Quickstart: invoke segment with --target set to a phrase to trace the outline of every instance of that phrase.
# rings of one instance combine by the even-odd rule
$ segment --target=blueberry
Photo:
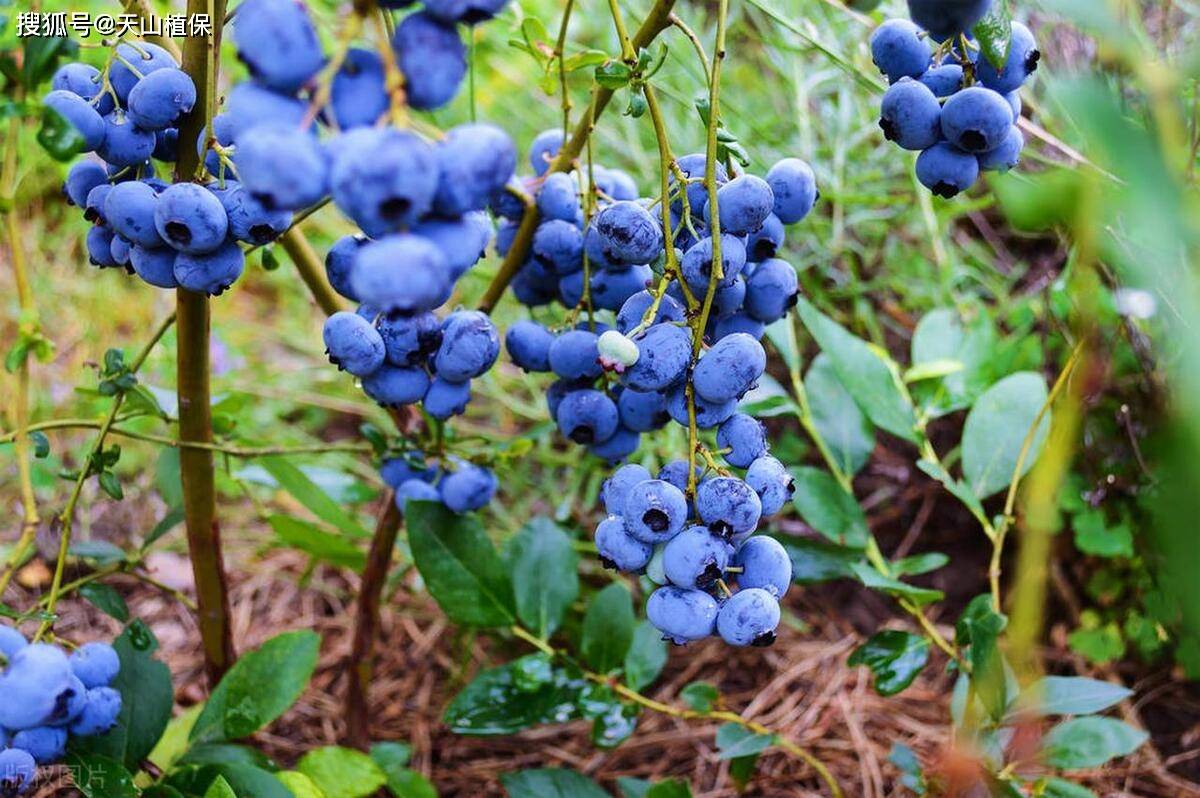
[[[349,300],[356,302],[360,301],[351,285],[351,275],[354,261],[360,248],[367,244],[368,240],[364,236],[346,235],[336,241],[327,254],[325,260],[325,270],[328,281],[337,293]]]
[[[742,275],[738,275],[732,284],[718,287],[714,294],[712,307],[709,322],[714,323],[716,319],[735,313],[742,307],[746,294],[746,281]]]
[[[356,127],[373,125],[388,108],[388,95],[386,90],[384,66],[381,57],[372,51],[360,48],[350,48],[332,81],[330,100],[330,107],[339,128],[345,130]]]
[[[723,455],[725,460],[735,467],[746,468],[756,459],[766,453],[768,447],[765,428],[760,421],[744,413],[737,413],[721,424],[716,435],[718,448],[731,450]]]
[[[444,21],[451,23],[459,22],[470,25],[474,25],[491,19],[507,4],[508,0],[425,0],[424,7],[428,13]]]
[[[433,379],[423,401],[423,406],[426,412],[435,419],[444,420],[456,415],[464,413],[471,398],[470,381],[452,382],[439,375]]]
[[[920,182],[938,196],[949,199],[970,188],[979,177],[979,163],[977,157],[946,142],[942,142],[922,152],[918,157],[916,165],[916,174]]]
[[[683,276],[695,296],[702,297],[706,295],[711,279],[713,260],[713,241],[711,237],[704,237],[686,251],[680,264]],[[741,239],[731,234],[721,233],[721,254],[722,276],[717,286],[731,286],[746,264],[746,249]]]
[[[493,472],[488,469],[469,463],[462,463],[457,470],[443,477],[439,485],[439,490],[442,500],[450,511],[461,514],[482,508],[489,503],[497,488],[497,480]]]
[[[174,125],[181,116],[191,111],[196,99],[196,88],[188,74],[178,69],[161,69],[142,78],[130,91],[127,106],[129,118],[139,127],[145,130],[159,131]]]
[[[97,154],[112,167],[119,169],[142,166],[151,156],[156,144],[155,134],[136,127],[123,110],[117,109],[103,117],[104,125],[103,141],[96,148]]]
[[[917,78],[926,72],[932,62],[932,51],[927,40],[922,37],[919,27],[906,19],[889,19],[878,27],[872,34],[869,40],[873,63],[892,83],[903,77]]]
[[[737,411],[738,402],[736,398],[723,402],[712,402],[698,395],[694,397],[695,420],[698,428],[705,429],[715,427],[733,415]],[[667,410],[673,420],[687,428],[690,423],[688,406],[686,396],[686,386],[682,384],[673,389],[667,396]]]
[[[495,191],[489,199],[489,208],[496,217],[511,221],[519,221],[523,216],[526,206],[526,200],[532,201],[526,188],[526,180],[520,179],[514,176],[507,181],[504,187]]]
[[[408,367],[420,365],[436,352],[442,341],[442,324],[432,312],[423,312],[409,316],[398,314],[387,314],[378,321],[377,328],[383,340],[387,362],[395,366]]]
[[[443,22],[424,11],[408,15],[397,27],[392,42],[399,66],[405,78],[406,99],[411,107],[421,110],[432,110],[447,104],[456,94],[466,74],[467,68],[464,45],[454,25]]]
[[[165,162],[176,162],[178,157],[178,130],[174,127],[155,132],[155,145],[152,155],[154,159]]]
[[[759,229],[748,236],[745,245],[747,261],[753,263],[757,263],[774,257],[784,242],[786,233],[782,222],[776,214],[772,213],[767,218]]]
[[[704,526],[689,526],[665,544],[663,556],[664,576],[677,587],[707,589],[721,579],[728,564],[729,548],[727,543],[711,534]]]
[[[401,483],[396,489],[394,501],[398,509],[403,513],[409,500],[440,502],[442,498],[437,488],[424,481],[417,479],[410,479]]]
[[[127,181],[113,186],[104,199],[104,218],[113,229],[132,243],[147,248],[161,247],[165,244],[156,227],[155,213],[160,197],[151,186],[142,181]]]
[[[262,126],[271,126],[279,128],[298,129],[303,128],[310,109],[307,104],[293,96],[285,95],[251,82],[244,82],[236,85],[226,96],[222,125],[224,133],[230,134],[232,143],[240,144],[246,135]]]
[[[551,418],[557,421],[557,412],[562,400],[566,395],[583,387],[587,387],[590,381],[583,382],[570,380],[561,379],[555,381],[547,388],[546,395],[547,405],[549,412]]]
[[[714,533],[728,539],[733,539],[751,534],[756,528],[762,513],[761,501],[752,487],[746,482],[735,477],[716,477],[703,482],[698,486],[695,501],[697,517]]]
[[[43,104],[58,113],[77,131],[83,142],[83,150],[92,151],[102,147],[106,134],[106,125],[104,119],[89,102],[76,94],[65,90],[53,90],[43,98]]]
[[[604,441],[590,445],[589,452],[610,465],[616,465],[635,453],[639,447],[641,436],[639,432],[619,425],[614,434]]]
[[[990,171],[1007,171],[1017,166],[1025,142],[1024,135],[1014,124],[1009,130],[999,147],[978,156],[980,169]]]
[[[622,426],[635,432],[647,432],[662,428],[671,418],[666,409],[666,396],[658,391],[643,392],[628,388],[622,392],[617,401],[618,411]]]
[[[987,14],[992,4],[992,0],[909,0],[908,4],[911,18],[919,25],[927,29],[935,40],[942,41],[962,33],[966,33]]]
[[[271,242],[288,230],[293,220],[293,214],[286,210],[270,210],[239,183],[233,183],[218,195],[227,213],[230,235],[240,241],[257,246]]]
[[[665,323],[652,326],[634,339],[639,351],[639,359],[622,374],[622,381],[627,387],[640,391],[665,391],[682,379],[690,363],[692,352],[692,335],[687,327],[672,323]]]
[[[258,126],[240,138],[237,147],[236,162],[239,177],[245,189],[267,209],[299,210],[319,202],[329,190],[330,173],[327,155],[317,140],[307,133],[296,128],[272,124]]]
[[[595,544],[602,563],[605,568],[613,569],[623,572],[638,572],[645,568],[653,553],[653,547],[630,536],[626,530],[623,519],[616,515],[611,515],[598,525],[594,537]]]
[[[0,751],[0,795],[6,796],[15,796],[27,792],[35,780],[37,768],[34,758],[26,751],[14,748]]]
[[[531,307],[536,307],[553,303],[558,297],[558,282],[553,274],[540,264],[530,258],[518,270],[512,282],[513,294],[521,304]],[[576,275],[580,286],[580,297],[582,294],[582,271]]]
[[[686,191],[690,209],[693,216],[701,219],[707,204],[707,188],[702,181],[706,175],[706,153],[695,153],[679,157],[676,162],[680,170],[688,179]],[[720,162],[715,162],[715,178],[718,186],[722,185],[728,181],[727,173],[724,167]],[[682,213],[682,204],[680,200],[674,200],[671,207],[677,213]],[[671,185],[675,187],[675,178],[672,174]]]
[[[203,156],[206,171],[214,177],[221,177],[229,173],[227,166],[221,159],[220,155],[210,145],[214,142],[224,147],[230,147],[234,142],[235,126],[232,117],[227,114],[218,114],[212,118],[210,126],[203,129],[198,133],[196,145],[198,154]]]
[[[561,378],[573,380],[583,378],[596,378],[603,370],[598,362],[597,335],[589,330],[572,330],[559,335],[551,345],[548,351],[549,364],[553,372]]]
[[[583,234],[573,223],[557,219],[551,219],[540,223],[534,233],[531,250],[533,257],[542,265],[560,275],[565,275],[582,270]]]
[[[26,647],[28,643],[24,636],[15,628],[0,625],[0,654],[7,660],[11,660],[18,651]]]
[[[70,656],[69,660],[72,671],[85,687],[90,689],[110,685],[120,670],[120,659],[112,646],[106,643],[94,642],[83,645]]]
[[[590,227],[595,230],[598,245],[609,262],[617,264],[645,264],[651,262],[663,248],[663,237],[661,229],[651,214],[638,203],[630,201],[618,201],[602,209],[593,219]]]
[[[421,400],[428,390],[430,383],[429,375],[422,368],[403,368],[385,364],[363,379],[362,386],[365,393],[373,400],[384,407],[392,408],[415,403]]]
[[[736,333],[744,333],[760,341],[765,332],[765,326],[763,322],[744,312],[740,312],[718,319],[713,327],[711,338],[715,341]]]
[[[757,176],[745,174],[729,181],[718,190],[717,197],[722,232],[738,236],[750,234],[760,228],[774,208],[774,198],[772,190],[768,183]],[[704,219],[709,220],[710,210],[706,205]]]
[[[713,345],[698,362],[694,370],[693,382],[696,394],[712,402],[719,403],[739,398],[752,388],[765,370],[766,356],[762,345],[751,336],[744,334],[733,334],[723,338]]]
[[[173,56],[164,48],[148,42],[139,41],[135,43],[122,43],[117,46],[116,53],[121,57],[112,62],[109,74],[109,80],[121,104],[125,105],[132,90],[139,81],[155,71],[167,69],[178,69],[178,64]],[[126,61],[136,70],[136,74],[127,66]]]
[[[122,695],[110,687],[100,687],[88,690],[86,702],[81,713],[70,725],[70,734],[78,736],[92,736],[105,733],[115,726],[122,707]]]
[[[630,175],[619,169],[612,169],[596,166],[593,170],[593,176],[596,187],[605,195],[612,200],[636,200],[640,196],[636,183]]]
[[[594,307],[606,310],[618,311],[629,298],[646,288],[654,279],[653,270],[647,265],[637,264],[621,270],[604,269],[593,271],[590,282],[590,294]]]
[[[941,127],[947,141],[968,152],[980,153],[992,150],[1000,145],[1012,124],[1012,109],[1003,95],[992,90],[978,86],[973,86],[959,92],[946,101],[941,117]]]
[[[770,259],[759,264],[747,280],[747,287],[744,309],[754,319],[769,324],[782,318],[796,304],[798,296],[798,278],[794,267],[785,261],[777,259]]]
[[[46,765],[51,764],[62,758],[65,754],[67,739],[67,729],[46,726],[20,731],[13,735],[11,742],[12,747],[26,752],[31,755],[38,764]],[[0,771],[0,779],[4,778],[4,773]]]
[[[919,78],[920,82],[930,89],[935,97],[942,98],[949,97],[963,88],[964,82],[963,78],[964,74],[962,66],[958,64],[946,63],[940,66],[932,67]]]
[[[630,296],[621,307],[616,318],[616,329],[623,334],[627,334],[640,324],[654,302],[654,296],[648,291],[644,290]],[[677,300],[668,295],[663,295],[651,324],[659,324],[665,322],[681,322],[685,320],[685,310]]]
[[[393,488],[397,488],[403,483],[409,480],[414,480],[426,482],[433,478],[435,472],[425,464],[424,460],[416,460],[403,456],[387,458],[383,460],[380,467],[380,476],[386,484]]]
[[[734,564],[744,569],[738,576],[738,584],[741,589],[760,588],[765,590],[777,599],[783,596],[789,588],[792,574],[792,565],[788,553],[776,539],[763,535],[755,535],[746,540],[737,551]]]
[[[166,289],[172,289],[179,286],[174,273],[175,263],[178,253],[169,247],[147,248],[135,245],[130,249],[130,264],[137,275],[147,283],[153,286]]]
[[[686,492],[688,488],[688,462],[685,458],[669,462],[662,467],[657,475],[657,479],[668,482],[680,490]],[[698,464],[694,469],[697,483],[699,483],[704,469]]]
[[[176,255],[173,271],[176,280],[181,287],[196,292],[217,296],[229,288],[240,276],[244,267],[244,253],[235,241],[229,240],[211,252],[196,254],[181,252]]]
[[[749,467],[746,474],[746,481],[759,497],[763,516],[772,516],[778,512],[790,501],[795,489],[793,478],[781,462],[771,455],[765,455],[756,459]]]
[[[647,619],[668,639],[677,644],[684,644],[711,636],[715,630],[719,609],[717,602],[713,597],[702,591],[664,585],[653,591],[647,603]]]
[[[8,668],[0,676],[0,695],[5,695],[5,701],[0,702],[0,727],[15,731],[61,722],[67,719],[71,700],[75,694],[78,681],[74,679],[67,656],[58,648],[49,644],[35,643],[19,649],[9,660]]]
[[[245,63],[252,77],[264,85],[281,92],[295,92],[312,79],[324,64],[319,38],[305,5],[295,0],[248,0],[239,5],[233,25],[233,38],[239,58]]]
[[[84,63],[74,62],[61,65],[55,72],[51,82],[52,89],[69,91],[88,101],[92,101],[100,95],[102,84],[101,72],[95,67]],[[114,108],[112,96],[107,92],[91,104],[102,117]]]
[[[623,512],[625,501],[631,488],[641,482],[651,479],[649,471],[643,466],[636,464],[629,464],[616,469],[602,484],[600,490],[600,497],[609,515],[619,515]]]
[[[323,339],[330,362],[356,376],[364,377],[372,373],[382,366],[385,356],[384,342],[379,333],[371,323],[357,314],[349,311],[341,311],[331,315],[326,321],[323,328]]]
[[[550,165],[557,156],[564,142],[564,134],[560,127],[543,131],[536,136],[530,145],[529,162],[535,174],[540,177],[546,173]]]
[[[71,204],[82,208],[86,205],[87,197],[91,190],[102,183],[107,183],[108,178],[104,165],[94,161],[82,160],[72,165],[68,172],[63,188],[64,193]]]
[[[604,393],[590,389],[572,391],[566,394],[559,403],[555,415],[559,429],[565,437],[580,445],[589,445],[607,440],[615,433],[619,423],[618,414],[615,403]]]
[[[351,286],[355,294],[365,301],[386,311],[409,313],[432,310],[447,300],[452,289],[445,260],[439,248],[423,237],[402,233],[385,237],[363,246],[356,257],[351,274]]]
[[[85,240],[85,244],[90,264],[102,268],[114,267],[118,265],[111,253],[113,234],[109,228],[97,225],[89,228]]]
[[[228,229],[228,217],[219,199],[206,189],[193,183],[176,183],[158,196],[154,211],[154,222],[158,233],[167,244],[178,251],[191,254],[210,253],[225,242]]]
[[[498,357],[500,346],[499,336],[495,327],[488,315],[479,311],[456,311],[447,317],[443,325],[443,338],[434,360],[434,365],[439,377],[451,382],[463,382],[481,375],[488,370]]]
[[[905,77],[893,84],[883,96],[879,125],[886,139],[905,149],[919,151],[932,146],[942,139],[942,108],[935,94],[921,82]]]
[[[717,629],[722,638],[732,646],[769,646],[775,641],[775,630],[780,622],[781,612],[777,599],[768,591],[758,588],[741,589],[726,601],[721,608],[717,620]]]
[[[107,225],[108,221],[106,217],[105,206],[106,201],[114,186],[107,183],[102,183],[93,188],[88,194],[84,207],[84,219],[100,225]]]
[[[789,157],[776,162],[765,175],[765,181],[771,189],[774,198],[773,212],[783,224],[791,224],[801,221],[810,213],[819,196],[814,173],[810,166],[803,160]]]
[[[542,325],[532,320],[521,320],[509,326],[505,336],[505,346],[514,363],[527,372],[550,372],[549,350],[556,337]]]
[[[621,513],[627,530],[636,539],[652,544],[666,542],[681,531],[688,515],[687,501],[682,491],[667,481],[655,479],[640,482],[629,488]]]
[[[375,237],[414,223],[431,209],[438,183],[438,165],[434,147],[416,134],[391,128],[366,128],[355,130],[341,137],[333,158],[330,173],[331,194],[338,207],[360,226],[367,235]]]
[[[547,175],[537,195],[536,204],[543,219],[555,219],[569,222],[573,225],[580,212],[579,188],[576,179],[566,173],[559,172]]]
[[[505,185],[515,170],[517,156],[515,147],[509,135],[495,125],[483,123],[471,123],[453,127],[437,145],[436,150],[439,172],[438,184],[433,206],[437,213],[448,216],[485,209],[491,196]]]
[[[484,212],[472,211],[460,217],[452,218],[429,217],[410,228],[412,233],[427,239],[440,249],[445,260],[450,281],[455,282],[480,260],[485,251],[492,232],[491,223]]]
[[[1013,123],[1015,124],[1021,119],[1023,104],[1019,89],[1004,95],[1011,108],[1013,113]]]

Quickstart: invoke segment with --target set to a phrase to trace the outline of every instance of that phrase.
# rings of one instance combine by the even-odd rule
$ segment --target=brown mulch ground
[[[827,763],[849,796],[878,797],[910,794],[897,784],[898,772],[885,760],[894,741],[911,745],[928,762],[945,761],[950,679],[939,660],[903,695],[884,699],[872,692],[866,670],[846,667],[845,659],[862,635],[853,625],[856,618],[869,619],[871,626],[900,622],[885,602],[870,593],[841,585],[792,591],[788,604],[811,627],[806,633],[784,628],[776,645],[768,650],[733,651],[717,642],[674,650],[662,678],[647,692],[661,701],[676,703],[679,688],[696,679],[719,686],[727,707],[777,730]],[[426,597],[408,590],[409,580],[385,606],[379,675],[373,691],[375,738],[410,741],[414,748],[413,766],[432,778],[442,796],[501,796],[500,773],[535,767],[568,767],[587,774],[611,789],[617,776],[686,778],[700,797],[736,796],[727,763],[718,760],[713,738],[716,724],[687,722],[647,712],[633,738],[614,751],[600,752],[589,743],[587,722],[535,729],[511,737],[475,738],[452,735],[439,721],[445,703],[481,667],[526,650],[483,638],[462,636]],[[319,571],[302,587],[303,557],[282,550],[234,569],[232,594],[235,640],[243,651],[286,629],[312,628],[324,637],[317,677],[296,706],[255,741],[285,766],[313,746],[336,743],[341,735],[353,583],[338,573]],[[1139,674],[1133,685],[1138,700],[1121,708],[1127,719],[1152,729],[1155,746],[1083,779],[1099,796],[1200,796],[1200,693],[1163,670]],[[196,703],[204,696],[196,626],[184,608],[151,590],[130,582],[127,595],[132,610],[155,630],[173,674],[181,707]],[[776,749],[763,756],[746,796],[824,796],[811,768]],[[68,638],[81,640],[113,634],[117,625],[84,604],[66,605],[59,631]],[[159,576],[167,582],[187,579],[187,562],[174,555],[158,555]],[[1048,653],[1048,666],[1066,673],[1083,665],[1053,651]]]

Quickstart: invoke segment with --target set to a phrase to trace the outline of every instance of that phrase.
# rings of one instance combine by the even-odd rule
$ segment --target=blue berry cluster
[[[212,295],[223,293],[241,274],[245,258],[239,243],[261,244],[273,239],[291,224],[291,214],[267,209],[233,181],[205,186],[187,182],[169,184],[156,176],[155,162],[174,163],[178,152],[178,123],[196,102],[196,87],[169,52],[148,42],[124,42],[115,47],[104,71],[83,63],[64,64],[55,74],[44,104],[64,117],[80,135],[86,149],[100,158],[77,161],[70,169],[63,190],[69,202],[83,209],[84,218],[93,223],[85,240],[89,261],[100,268],[122,268],[159,288],[183,288]]]
[[[122,705],[121,694],[109,686],[119,673],[120,661],[114,649],[105,643],[88,643],[68,656],[60,647],[42,643],[30,643],[13,627],[0,626],[0,657],[8,664],[0,675],[0,777],[0,796],[14,796],[29,791],[35,779],[37,766],[54,763],[64,756],[69,736],[92,736],[105,733],[116,724]]]
[[[780,462],[766,451],[765,433],[759,421],[738,413],[723,424],[718,434],[731,451],[725,457],[732,464],[749,462],[743,479],[723,471],[711,473],[696,470],[694,499],[689,500],[688,462],[683,459],[666,464],[654,479],[642,465],[631,464],[620,467],[602,486],[602,499],[608,515],[595,530],[595,542],[604,566],[627,572],[644,572],[657,587],[648,599],[647,616],[665,638],[680,645],[717,634],[730,645],[771,645],[781,616],[779,602],[791,583],[791,562],[785,550],[774,538],[754,535],[761,518],[779,511],[793,492],[792,478]],[[729,590],[730,577],[736,578],[737,592]]]
[[[690,395],[699,429],[714,428],[734,415],[739,398],[754,385],[765,369],[766,357],[760,342],[767,324],[780,319],[795,302],[799,286],[793,266],[773,256],[784,241],[784,225],[798,222],[809,213],[818,196],[812,171],[802,160],[787,158],[772,167],[765,179],[748,174],[729,179],[723,167],[717,169],[723,275],[716,286],[702,344],[709,346],[697,363],[690,321],[700,314],[712,271],[713,242],[708,234],[707,197],[702,184],[705,156],[696,153],[677,160],[689,184],[677,187],[671,206],[679,274],[663,274],[665,238],[660,216],[651,213],[652,200],[637,199],[636,185],[620,170],[594,170],[598,212],[585,224],[577,175],[554,173],[525,181],[519,190],[530,189],[541,214],[530,256],[513,281],[515,296],[531,308],[557,301],[578,311],[589,308],[614,313],[611,324],[594,316],[556,332],[533,320],[517,321],[506,333],[506,347],[515,364],[530,372],[552,372],[559,378],[548,390],[549,409],[563,435],[613,464],[637,451],[641,434],[659,429],[672,420],[688,428]],[[547,131],[536,138],[529,158],[535,172],[543,172],[563,141],[560,131]],[[503,255],[511,243],[520,204],[505,199],[493,208],[511,219],[497,233],[497,250]]]
[[[497,479],[492,469],[455,457],[445,458],[440,466],[432,466],[421,453],[409,453],[403,456],[391,457],[383,461],[380,472],[383,479],[395,492],[395,503],[402,513],[408,500],[439,501],[452,512],[462,514],[483,508],[491,501],[497,488]]]
[[[913,0],[910,5],[914,20],[930,27],[926,30],[906,19],[890,19],[875,30],[869,41],[874,62],[891,84],[882,99],[880,125],[885,137],[902,148],[919,152],[915,171],[921,183],[938,197],[951,198],[973,186],[982,171],[1007,171],[1017,165],[1026,140],[1017,125],[1021,112],[1020,88],[1035,72],[1040,56],[1033,34],[1021,22],[1014,22],[1007,60],[1001,69],[994,67],[965,32],[987,12],[991,0],[969,3]]]

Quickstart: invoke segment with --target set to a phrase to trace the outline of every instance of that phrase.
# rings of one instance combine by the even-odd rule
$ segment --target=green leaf
[[[999,637],[1007,625],[1007,618],[993,609],[991,594],[981,594],[970,601],[956,624],[955,640],[960,647],[969,647],[968,659],[971,665],[971,687],[992,719],[997,720],[1003,717],[1006,707],[1008,693],[1003,658],[998,645]]]
[[[561,769],[542,769],[503,774],[501,780],[509,798],[609,798],[609,796],[592,781],[573,771]]]
[[[99,609],[120,622],[125,623],[129,621],[129,610],[123,598],[117,590],[111,586],[100,582],[93,582],[82,585],[79,589],[79,594]]]
[[[115,500],[119,501],[124,498],[123,490],[119,479],[113,471],[103,471],[98,476],[99,485],[104,491],[108,495]]]
[[[928,417],[938,417],[970,406],[986,388],[992,373],[992,356],[995,345],[994,326],[982,307],[972,306],[972,318],[964,318],[957,309],[945,308],[933,310],[922,317],[913,333],[911,348],[912,369],[906,376],[911,380],[916,369],[929,369],[936,364],[954,364],[958,367],[912,388],[912,393]]]
[[[572,677],[561,669],[546,667],[549,661],[542,655],[534,654],[482,672],[453,699],[445,711],[443,720],[453,733],[480,736],[507,735],[534,725],[546,723],[561,723],[578,717],[577,702],[586,683],[579,677]]]
[[[1119,627],[1114,621],[1105,624],[1077,629],[1068,635],[1068,643],[1071,649],[1095,664],[1104,664],[1118,659],[1123,656],[1126,650],[1126,644]]]
[[[65,761],[74,785],[88,798],[136,798],[138,791],[134,784],[132,774],[117,761],[96,753],[81,753],[69,752]]]
[[[891,563],[891,571],[898,576],[905,576],[922,575],[940,569],[949,563],[949,556],[939,552],[928,552],[900,559]]]
[[[680,780],[674,779],[669,779],[652,785],[645,793],[646,798],[692,798],[692,793],[688,784]]]
[[[803,380],[814,427],[828,446],[834,458],[844,473],[852,475],[858,472],[867,462],[875,446],[874,429],[837,376],[831,358],[822,352],[813,361]]]
[[[792,563],[792,580],[798,584],[814,584],[844,578],[854,579],[856,576],[850,564],[862,561],[862,552],[822,541],[788,535],[779,534],[774,536],[786,550]]]
[[[729,767],[730,776],[739,792],[744,792],[755,772],[760,755],[754,754],[731,759]]]
[[[668,659],[667,646],[660,633],[648,620],[639,621],[634,630],[633,638],[624,660],[624,676],[626,684],[631,688],[639,691],[653,683],[657,679]]]
[[[939,590],[918,587],[880,574],[875,568],[864,562],[854,562],[849,566],[855,577],[867,587],[900,598],[908,599],[919,605],[925,605],[942,599],[945,595]]]
[[[295,769],[310,778],[328,798],[360,798],[371,794],[387,782],[387,776],[371,757],[361,751],[335,746],[329,746],[308,751],[297,764]]]
[[[952,495],[960,500],[976,517],[981,519],[985,517],[983,507],[978,496],[976,496],[966,484],[953,478],[939,463],[922,459],[917,462],[917,467],[924,473],[942,484]]]
[[[439,502],[409,501],[406,511],[409,541],[415,563],[431,594],[449,618],[459,624],[481,627],[507,626],[515,622],[513,588],[502,562],[478,519],[469,515],[456,515]]]
[[[267,520],[283,545],[306,553],[321,561],[361,573],[366,564],[366,554],[349,540],[323,531],[316,526],[305,521],[283,515],[273,514]]]
[[[248,746],[231,743],[200,743],[190,746],[178,759],[176,764],[198,766],[222,766],[239,765],[252,767],[273,772],[279,768],[269,757],[257,750]]]
[[[1012,35],[1012,20],[1008,0],[994,0],[987,15],[972,28],[972,33],[980,46],[981,53],[997,70],[1001,70],[1006,63]]]
[[[645,798],[645,797],[653,785],[648,780],[630,777],[618,777],[616,781],[622,798]]]
[[[799,466],[790,470],[795,482],[795,490],[792,501],[801,518],[816,531],[834,543],[857,549],[865,548],[870,537],[865,515],[854,497],[842,489],[837,480],[825,470],[810,466]]]
[[[613,582],[594,596],[585,613],[581,634],[580,651],[585,661],[598,672],[607,673],[621,666],[634,638],[634,616],[631,595],[623,583]]]
[[[603,88],[614,90],[623,87],[629,83],[633,75],[631,68],[623,62],[618,60],[610,60],[595,69],[595,81]]]
[[[1083,553],[1101,557],[1124,557],[1128,558],[1133,556],[1133,536],[1128,521],[1120,521],[1114,524],[1108,524],[1104,511],[1098,508],[1089,508],[1075,515],[1072,522],[1076,547]]]
[[[173,772],[168,776],[167,783],[188,796],[203,796],[207,788],[217,778],[224,778],[233,789],[235,794],[247,798],[296,798],[274,773],[247,765],[217,765],[201,767],[189,766]]]
[[[543,639],[548,638],[560,625],[565,612],[579,595],[578,556],[572,548],[570,537],[549,518],[535,518],[523,527],[510,542],[508,552],[517,615],[523,623]]]
[[[680,690],[680,696],[691,709],[700,712],[706,712],[711,710],[716,706],[719,699],[719,690],[714,686],[705,682],[692,682]]]
[[[164,772],[169,771],[179,758],[188,750],[190,733],[203,708],[203,704],[197,704],[170,720],[166,728],[151,751],[146,758]]]
[[[157,460],[155,470],[155,486],[167,507],[173,507],[182,506],[183,498],[181,479],[179,452],[178,448],[168,447],[163,448]]]
[[[823,351],[829,356],[838,379],[861,409],[875,425],[913,443],[918,443],[920,438],[916,431],[917,419],[911,400],[904,389],[895,364],[885,353],[853,335],[843,327],[819,311],[804,298],[798,300],[797,311],[805,326]]]
[[[1087,715],[1100,712],[1131,696],[1133,692],[1121,685],[1084,677],[1069,677],[1047,676],[1026,688],[1021,697],[1020,712],[1033,712],[1040,715]]]
[[[719,752],[718,759],[725,760],[760,754],[775,744],[775,737],[771,735],[761,735],[734,723],[726,723],[718,728],[716,735],[716,743]]]
[[[33,451],[35,459],[45,459],[50,453],[50,446],[48,437],[42,431],[35,431],[27,435],[33,446]]]
[[[239,798],[229,784],[222,776],[218,776],[207,789],[203,798]]]
[[[370,753],[371,757],[387,776],[387,788],[395,798],[437,798],[437,791],[424,776],[406,767],[411,750],[408,745],[392,742],[376,743],[371,748]]]
[[[602,51],[593,49],[587,49],[566,56],[563,61],[563,67],[565,71],[572,72],[586,67],[600,65],[607,61],[609,56]]]
[[[1066,721],[1052,728],[1043,739],[1043,761],[1049,766],[1066,770],[1094,768],[1103,765],[1111,759],[1132,753],[1148,739],[1148,734],[1117,719],[1097,716],[1085,716]]]
[[[135,621],[112,643],[122,665],[111,686],[122,694],[122,706],[117,723],[108,733],[97,736],[72,738],[71,749],[83,755],[95,754],[121,763],[130,771],[138,771],[142,761],[154,748],[170,721],[174,700],[174,691],[170,672],[166,665],[152,657],[159,645],[150,629],[142,621]]]
[[[901,771],[901,783],[920,797],[926,794],[927,788],[921,763],[911,748],[900,743],[894,743],[887,760]]]
[[[908,687],[927,663],[930,649],[929,641],[921,636],[898,630],[886,630],[877,633],[854,651],[848,660],[849,665],[864,665],[870,668],[875,677],[874,686],[877,693],[884,696],[895,695]]]
[[[86,143],[81,133],[63,116],[55,110],[47,106],[42,108],[41,125],[36,137],[38,142],[56,161],[68,161],[84,150]]]
[[[623,704],[617,697],[611,686],[592,684],[584,688],[578,702],[580,716],[593,720],[591,735],[592,742],[597,748],[606,749],[615,748],[631,736],[636,729],[639,710],[635,704]]]
[[[1042,794],[1046,798],[1097,798],[1096,793],[1082,786],[1061,778],[1053,777],[1046,780]]]
[[[1008,487],[1013,478],[1024,442],[1048,397],[1045,381],[1041,375],[1033,372],[1018,372],[999,381],[985,392],[973,406],[965,422],[962,441],[962,467],[965,481],[979,498],[986,498]],[[1048,411],[1039,422],[1027,455],[1022,464],[1021,476],[1028,472],[1036,461],[1049,431],[1052,415]]]
[[[357,538],[370,538],[371,534],[346,510],[302,471],[281,455],[257,459],[257,463],[273,477],[280,487],[320,519],[348,535]]]
[[[292,705],[306,687],[316,664],[321,638],[311,631],[303,630],[278,635],[255,650],[244,654],[215,688],[191,732],[190,738],[194,743],[242,739],[275,720]]]

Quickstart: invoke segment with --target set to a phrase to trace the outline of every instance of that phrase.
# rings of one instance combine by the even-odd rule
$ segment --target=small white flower
[[[1130,288],[1118,288],[1113,294],[1116,311],[1122,315],[1141,320],[1149,319],[1154,316],[1157,310],[1157,301],[1153,295],[1145,290]]]
[[[619,374],[636,363],[640,355],[637,345],[623,334],[615,330],[609,330],[600,335],[598,342],[599,362],[607,370],[615,371]]]

